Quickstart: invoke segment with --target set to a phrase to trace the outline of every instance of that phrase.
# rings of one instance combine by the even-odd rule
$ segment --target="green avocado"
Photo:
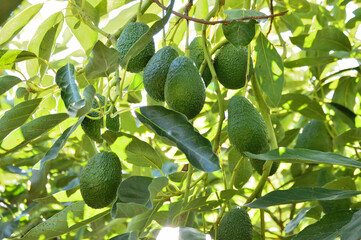
[[[251,158],[250,160],[251,166],[252,164],[253,169],[255,169],[259,175],[262,175],[263,171],[263,166],[266,161]],[[274,161],[271,168],[269,175],[270,176],[272,176],[276,172],[278,168],[280,163],[276,161]],[[270,146],[268,143],[265,149],[260,152],[262,153],[266,153],[270,151]]]
[[[197,37],[193,39],[189,46],[190,55],[189,56],[195,63],[198,69],[200,69],[201,65],[204,60],[203,41],[202,37]],[[212,75],[209,68],[208,63],[203,72],[202,77],[206,87],[209,85],[212,79]],[[211,43],[207,42],[208,45],[211,45],[209,44]]]
[[[202,109],[205,101],[206,91],[204,83],[193,61],[187,57],[183,56],[176,58],[171,64],[167,76],[164,93],[166,102],[170,108],[174,110],[182,113],[187,116],[188,120],[194,118]]]
[[[83,169],[80,176],[80,191],[82,196],[84,200],[87,205],[93,208],[102,208],[107,206],[115,199],[116,195],[117,189],[122,179],[121,165],[120,160],[117,155],[113,152],[100,152],[93,156],[86,165]]]
[[[216,240],[252,240],[253,236],[253,232],[252,225],[250,218],[247,212],[242,207],[238,207],[231,210],[224,215],[219,224],[218,229],[216,236]]]
[[[267,127],[265,122],[262,117],[258,111],[247,98],[241,96],[235,95],[229,100],[228,105],[228,136],[231,143],[240,153],[246,152],[250,152],[256,154],[260,153],[267,147],[268,143],[268,136]]]
[[[314,119],[306,123],[302,130],[302,133],[299,134],[297,139],[296,142],[295,148],[303,148],[312,150],[316,150],[326,152],[328,152],[332,150],[332,145],[331,138],[326,128],[324,123],[320,120],[318,120]]]
[[[95,120],[85,117],[82,123],[81,122],[81,126],[84,132],[93,140],[99,143],[100,143],[104,142],[101,136],[101,129],[103,126],[103,118]],[[106,128],[115,132],[119,131],[120,124],[119,123],[119,115],[118,115],[113,118],[110,117],[110,113],[106,117]],[[101,104],[102,108],[104,106],[106,98],[100,94],[96,94],[96,96]],[[99,117],[99,113],[94,111],[93,111],[88,114],[91,117]],[[93,109],[95,109],[99,108],[98,103],[94,98],[93,105]],[[114,113],[118,110],[114,106],[113,110],[113,114]]]
[[[143,81],[144,87],[150,97],[157,101],[164,101],[164,87],[166,80],[167,74],[170,66],[173,60],[178,57],[178,52],[174,48],[170,46],[166,46],[155,53],[155,54],[150,60],[146,66],[144,70],[143,77]]]
[[[117,41],[116,48],[120,53],[120,63],[130,49],[137,41],[140,37],[146,33],[149,29],[148,25],[144,23],[138,22],[132,22],[127,25],[119,37]],[[143,50],[129,60],[127,68],[127,71],[137,73],[143,70],[150,59],[153,55],[155,51],[154,40],[152,40]],[[121,68],[125,68],[125,64],[121,64]]]
[[[229,89],[238,89],[244,87],[246,80],[247,68],[248,52],[247,47],[240,48],[236,47],[230,43],[225,44],[218,52],[215,57],[214,61],[214,65],[218,80],[225,87]],[[251,76],[253,71],[252,60],[249,63],[249,75]]]

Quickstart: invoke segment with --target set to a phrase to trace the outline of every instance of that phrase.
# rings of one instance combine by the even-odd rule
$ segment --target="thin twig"
[[[241,21],[255,19],[253,20],[260,19],[266,19],[284,15],[285,14],[289,11],[287,10],[288,11],[281,12],[276,14],[263,16],[250,16],[244,17],[237,19],[229,20],[209,21],[208,21],[201,19],[190,17],[175,11],[172,11],[173,14],[181,18],[184,18],[191,21],[209,25],[222,24],[222,23],[226,24],[230,24],[233,21]],[[166,9],[166,6],[162,5],[158,0],[150,0],[152,1],[157,4],[157,5],[163,9]]]
[[[270,24],[269,29],[266,35],[268,38],[269,33],[270,34],[272,27],[274,17],[271,17],[270,20]],[[274,0],[270,0],[270,10],[272,16],[274,14],[273,1]]]

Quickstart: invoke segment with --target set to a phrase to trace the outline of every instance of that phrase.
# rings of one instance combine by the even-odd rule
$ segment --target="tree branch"
[[[181,18],[184,18],[191,21],[196,22],[203,24],[212,25],[225,23],[223,24],[229,24],[233,21],[241,21],[254,19],[265,19],[272,18],[286,14],[288,11],[289,10],[275,14],[263,16],[249,16],[237,19],[229,20],[209,21],[208,21],[201,19],[190,17],[175,11],[172,11],[173,14]],[[157,4],[157,5],[163,9],[166,9],[166,6],[162,5],[158,0],[150,0],[152,1]]]

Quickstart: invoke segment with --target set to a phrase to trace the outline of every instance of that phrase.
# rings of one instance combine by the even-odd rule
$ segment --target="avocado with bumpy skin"
[[[80,176],[80,191],[82,196],[84,200],[87,205],[93,208],[102,208],[107,206],[115,199],[117,190],[120,183],[122,179],[121,165],[120,160],[117,155],[113,152],[100,152],[93,156],[86,165],[83,169]]]
[[[229,100],[228,105],[228,136],[231,143],[240,153],[247,152],[258,154],[267,147],[268,143],[268,135],[266,123],[260,114],[257,110],[248,99],[242,96],[235,95]]]
[[[262,175],[263,171],[263,166],[266,161],[261,160],[252,158],[251,157],[250,162],[252,166],[254,170],[255,169],[259,175]],[[271,176],[276,172],[278,168],[280,163],[276,161],[275,160],[272,164],[271,170],[270,171],[269,176]],[[268,143],[267,146],[263,151],[262,149],[261,153],[266,153],[270,151],[270,146]]]
[[[139,22],[131,22],[125,27],[123,31],[118,38],[117,43],[115,48],[120,52],[120,64],[122,60],[131,48],[138,40],[141,37],[150,29],[147,24]],[[134,73],[137,73],[143,70],[148,62],[155,53],[154,40],[150,41],[144,49],[143,49],[135,56],[130,59],[127,66],[127,71]],[[121,64],[121,68],[126,68],[126,64]]]
[[[100,143],[104,142],[101,136],[101,129],[103,126],[103,120],[102,118],[94,120],[87,117],[85,117],[81,124],[81,126],[86,135],[90,137],[93,140],[99,143]],[[118,115],[113,118],[110,117],[110,113],[106,117],[106,125],[107,129],[114,131],[119,131],[120,124],[119,123],[119,115]],[[102,107],[104,107],[106,99],[105,97],[99,94],[95,94],[98,99]],[[99,113],[95,111],[93,111],[88,114],[91,117],[99,117]],[[98,102],[94,99],[93,102],[93,109],[95,109],[99,108]],[[114,106],[112,113],[115,113],[117,110]]]
[[[248,56],[248,52],[247,47],[240,48],[236,47],[230,43],[225,44],[218,52],[215,57],[214,62],[214,66],[217,76],[219,82],[225,87],[229,89],[238,89],[244,87],[246,80],[247,70]],[[252,60],[250,58],[249,67],[249,76],[251,76],[253,72]]]
[[[202,109],[205,101],[206,92],[204,83],[193,61],[187,57],[184,56],[176,58],[171,64],[167,76],[164,93],[166,102],[170,108],[174,110],[182,113],[187,116],[188,119],[191,119],[198,115]]]
[[[143,77],[143,81],[144,87],[150,97],[157,101],[164,101],[164,87],[169,68],[173,60],[178,57],[178,52],[174,48],[170,46],[166,46],[155,53],[155,54],[150,60],[146,66],[144,70]]]
[[[198,69],[200,69],[201,66],[204,59],[203,41],[202,37],[197,37],[193,39],[189,46],[189,58],[191,58],[195,63]],[[212,75],[209,68],[208,63],[204,69],[202,76],[203,79],[206,87],[209,85],[212,79]],[[208,41],[207,43],[209,45],[210,45]]]
[[[332,143],[331,138],[326,128],[325,124],[320,120],[314,119],[306,123],[302,130],[302,133],[299,134],[297,139],[296,142],[295,148],[302,148],[319,151],[328,152],[332,150]]]
[[[253,230],[251,221],[247,211],[240,207],[238,207],[231,210],[224,215],[219,224],[217,233],[216,238],[218,240],[252,240],[253,236]]]

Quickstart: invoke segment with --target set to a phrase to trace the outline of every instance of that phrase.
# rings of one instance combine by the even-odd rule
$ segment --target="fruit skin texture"
[[[191,58],[195,63],[198,69],[200,69],[201,65],[204,60],[203,42],[202,37],[197,37],[193,39],[189,46],[189,52],[190,50],[189,58]],[[209,68],[208,65],[208,63],[203,72],[202,77],[206,87],[207,86],[210,84],[210,83],[212,79],[212,76]],[[209,44],[210,45],[208,41],[207,44]]]
[[[170,46],[166,46],[158,51],[150,60],[144,69],[143,80],[144,87],[150,97],[157,101],[164,101],[164,87],[166,80],[167,74],[170,66],[173,60],[178,57],[178,52],[174,48]]]
[[[147,32],[149,28],[147,24],[138,22],[132,22],[125,27],[123,31],[119,37],[117,41],[116,48],[120,53],[120,63],[129,50],[139,38]],[[153,55],[155,51],[154,40],[152,40],[144,49],[135,56],[130,59],[127,67],[127,71],[135,73],[139,72],[143,70],[150,59]],[[125,69],[125,63],[123,66],[121,63],[121,67]]]
[[[231,143],[240,153],[247,151],[256,154],[261,153],[261,151],[267,147],[268,143],[268,136],[267,127],[265,122],[262,117],[258,111],[247,98],[241,96],[235,95],[229,100],[228,105],[228,136]]]
[[[313,119],[304,125],[302,133],[299,134],[297,139],[295,148],[303,148],[312,150],[316,150],[326,152],[328,152],[332,150],[332,145],[331,138],[323,122],[320,120]]]
[[[262,175],[263,171],[263,166],[266,161],[251,158],[250,160],[251,166],[252,164],[253,169],[255,169],[259,175]],[[270,176],[271,176],[276,172],[278,168],[280,163],[276,161],[274,161],[271,168],[269,175]],[[270,151],[270,146],[268,143],[267,146],[263,151],[262,149],[261,153],[266,153]]]
[[[186,115],[188,119],[192,119],[202,110],[205,100],[206,92],[204,83],[193,61],[189,58],[183,56],[177,58],[172,62],[168,72],[166,81],[165,85],[165,89],[164,93],[166,102],[170,108]]]
[[[102,208],[107,206],[115,199],[116,195],[117,189],[122,179],[121,170],[121,164],[119,159],[117,155],[113,152],[100,152],[93,156],[86,165],[83,169],[80,176],[80,191],[82,196],[84,200],[87,205],[93,208]]]
[[[214,61],[214,65],[218,80],[225,87],[229,89],[238,89],[244,87],[246,80],[247,68],[248,52],[247,47],[239,48],[236,47],[230,43],[225,44],[218,52],[215,57]],[[249,75],[251,76],[253,71],[252,60],[250,58],[249,68],[250,66]]]
[[[81,122],[81,126],[84,132],[93,140],[99,143],[100,143],[104,142],[101,136],[101,129],[103,126],[103,119],[99,119],[95,120],[85,117],[82,123]],[[113,118],[111,118],[109,114],[106,117],[106,126],[109,130],[116,131],[114,132],[119,131],[120,124],[119,123],[119,115],[118,115]],[[96,94],[102,106],[102,108],[105,104],[106,98],[100,94]],[[99,117],[99,113],[93,111],[88,114],[88,115],[92,117]],[[93,106],[92,106],[94,109],[99,108],[98,103],[94,98],[93,102]],[[118,110],[114,106],[113,110],[113,114],[114,113]]]
[[[227,212],[221,220],[218,227],[217,235],[216,239],[223,240],[252,240],[253,234],[252,224],[248,214],[243,208],[237,207]]]

